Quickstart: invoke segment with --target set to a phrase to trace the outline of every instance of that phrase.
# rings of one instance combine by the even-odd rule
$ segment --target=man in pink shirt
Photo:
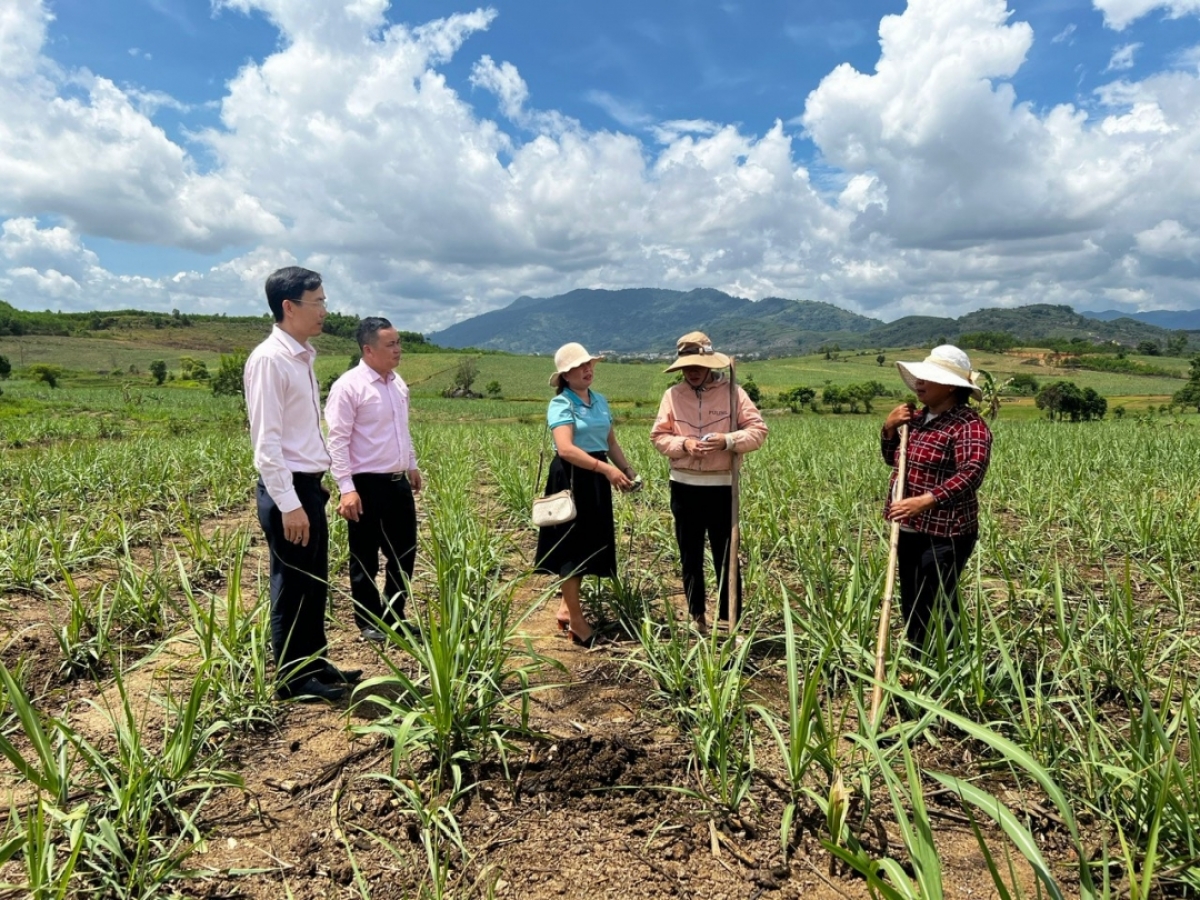
[[[347,520],[351,586],[356,623],[365,639],[378,642],[385,639],[378,626],[381,622],[394,627],[404,616],[408,580],[412,575],[416,556],[417,526],[414,493],[421,490],[422,480],[409,431],[409,392],[405,381],[394,372],[402,354],[398,332],[386,318],[370,317],[361,320],[356,337],[362,352],[361,362],[333,383],[326,405],[332,472],[342,496],[337,512]],[[376,583],[381,550],[386,561],[386,595],[381,596]]]
[[[307,340],[321,333],[326,313],[326,298],[319,273],[298,267],[285,267],[268,276],[265,287],[268,303],[276,322],[271,334],[250,354],[244,370],[244,383],[256,468],[260,474],[257,489],[258,516],[270,553],[271,639],[276,666],[277,696],[281,699],[340,699],[361,671],[340,672],[326,658],[325,620],[328,580],[328,528],[325,507],[330,495],[320,482],[331,461],[321,432],[318,387],[313,367],[316,351]]]

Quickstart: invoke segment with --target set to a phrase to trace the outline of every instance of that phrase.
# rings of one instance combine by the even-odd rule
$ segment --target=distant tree
[[[816,391],[811,388],[801,386],[779,394],[779,400],[793,412],[798,413],[805,406],[812,406],[816,397]]]
[[[151,362],[148,369],[158,385],[162,385],[166,379],[168,371],[166,361],[159,359]]]
[[[500,383],[495,380],[488,382],[485,388],[485,391],[488,396],[492,398],[499,398],[502,390]]]
[[[350,356],[347,367],[347,371],[356,367],[361,360],[361,353],[355,353]]]
[[[1141,355],[1158,356],[1161,352],[1161,348],[1158,342],[1153,340],[1143,340],[1136,345],[1136,352]]]
[[[229,355],[221,354],[217,372],[210,382],[213,393],[218,396],[244,396],[244,386],[243,375],[247,358],[246,351],[238,350]]]
[[[1186,331],[1176,330],[1169,335],[1166,342],[1166,355],[1176,357],[1185,355],[1188,343],[1188,335]]]
[[[756,405],[760,403],[761,397],[761,392],[752,375],[748,375],[746,379],[740,385],[746,393],[749,399]]]
[[[1045,410],[1049,418],[1053,420],[1059,420],[1069,415],[1072,410],[1077,409],[1080,400],[1078,388],[1072,382],[1062,381],[1056,381],[1042,388],[1038,393],[1035,399],[1035,404],[1038,409]]]
[[[1173,401],[1184,406],[1195,407],[1200,412],[1200,356],[1194,356],[1190,363],[1189,379],[1186,385],[1173,395]]]
[[[886,357],[883,353],[879,353],[875,358],[878,366],[882,367],[886,361]]]
[[[1046,411],[1049,418],[1059,421],[1066,419],[1073,422],[1103,419],[1107,411],[1107,400],[1091,388],[1081,390],[1071,381],[1058,381],[1042,388],[1035,399],[1036,406]]]
[[[847,399],[842,389],[836,386],[830,385],[823,390],[821,400],[825,405],[830,407],[833,413],[840,414],[846,403]]]
[[[358,315],[350,315],[334,312],[329,312],[323,322],[322,327],[322,333],[348,338],[354,338],[360,321]]]
[[[1108,402],[1091,387],[1083,389],[1080,416],[1083,421],[1099,420],[1103,419],[1107,411]]]
[[[12,367],[8,357],[0,354],[0,380],[7,380],[10,376]]]
[[[460,361],[456,369],[453,380],[454,387],[463,391],[470,391],[478,375],[478,366],[476,358],[472,357],[463,357]]]
[[[40,363],[29,366],[27,370],[29,376],[35,381],[45,382],[52,389],[57,387],[58,381],[62,374],[62,367]]]
[[[1036,395],[1039,389],[1039,383],[1035,377],[1026,373],[1019,373],[1008,380],[1007,387],[1010,392],[1025,395]]]
[[[180,363],[179,376],[181,380],[200,381],[208,381],[210,376],[205,362],[188,356],[180,357]]]
[[[961,334],[958,340],[959,345],[967,349],[973,349],[988,352],[1004,352],[1016,346],[1018,342],[1014,336],[1004,331],[982,331]]]
[[[1126,408],[1122,405],[1117,405],[1112,411],[1113,417],[1118,420],[1123,419],[1126,414]]]

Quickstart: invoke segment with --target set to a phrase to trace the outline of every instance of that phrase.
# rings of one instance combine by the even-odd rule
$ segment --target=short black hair
[[[268,304],[276,322],[284,321],[283,302],[287,300],[298,301],[305,292],[313,291],[321,287],[322,279],[320,273],[297,266],[290,266],[276,270],[266,279],[265,288]]]
[[[381,317],[366,317],[360,321],[355,336],[360,349],[369,344],[373,345],[380,330],[394,328],[388,319]]]

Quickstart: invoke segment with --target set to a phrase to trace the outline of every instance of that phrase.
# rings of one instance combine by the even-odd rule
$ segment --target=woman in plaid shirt
[[[896,363],[903,380],[923,404],[919,410],[911,402],[898,406],[887,416],[880,439],[884,461],[894,468],[898,457],[900,425],[909,425],[906,475],[902,499],[885,504],[885,518],[899,522],[898,578],[908,641],[918,648],[925,646],[934,609],[943,596],[942,617],[946,636],[951,633],[959,613],[958,579],[978,539],[978,503],[976,494],[989,466],[992,435],[986,423],[968,404],[969,398],[982,399],[967,353],[949,344],[934,348],[923,363]]]

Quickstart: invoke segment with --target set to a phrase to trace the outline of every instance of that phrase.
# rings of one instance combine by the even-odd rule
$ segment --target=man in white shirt
[[[409,388],[394,370],[402,356],[398,332],[385,317],[368,317],[361,321],[356,336],[363,355],[359,364],[339,377],[330,390],[326,407],[332,472],[342,496],[337,511],[347,520],[351,587],[356,622],[365,640],[384,641],[379,622],[395,627],[404,616],[408,580],[412,575],[416,556],[417,526],[414,492],[421,490],[422,481],[409,430]],[[381,598],[376,582],[381,550],[386,561],[386,594]]]
[[[307,339],[320,334],[326,314],[326,298],[319,273],[293,266],[275,271],[266,281],[265,292],[276,323],[270,336],[249,355],[243,376],[254,454],[254,464],[260,475],[257,487],[258,516],[270,551],[271,636],[279,699],[342,699],[347,687],[361,672],[339,672],[326,658],[325,618],[328,582],[328,525],[325,509],[330,494],[320,483],[331,462],[320,428],[319,390],[313,366],[316,352]]]

